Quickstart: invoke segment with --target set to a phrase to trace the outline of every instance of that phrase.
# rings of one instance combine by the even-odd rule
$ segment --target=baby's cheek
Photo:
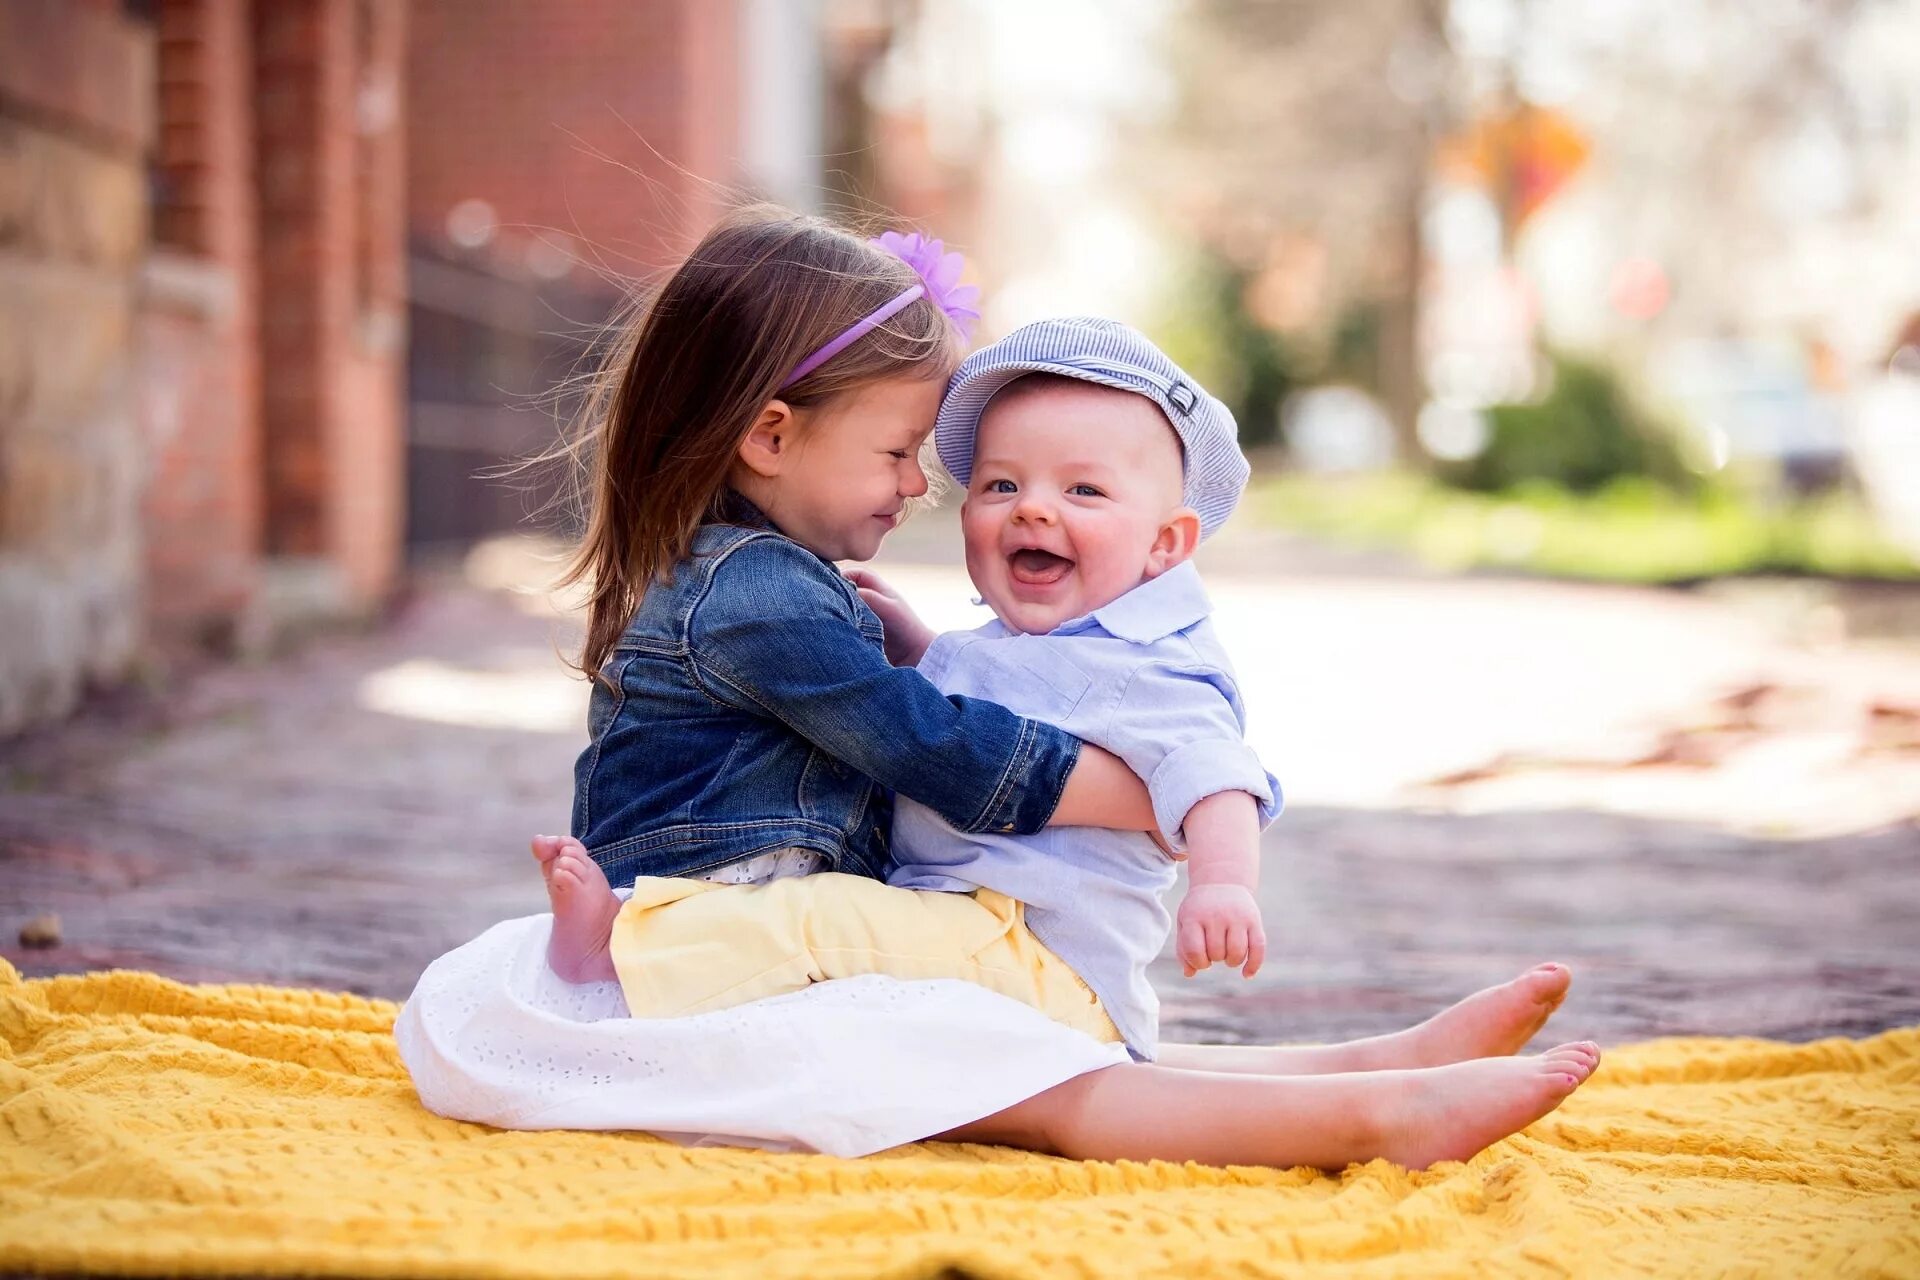
[[[987,542],[964,536],[964,561],[970,579],[977,591],[984,594],[992,591],[997,581],[995,574],[995,562],[997,557],[990,551]]]
[[[969,567],[974,565],[976,558],[983,560],[994,553],[998,547],[999,522],[990,515],[971,505],[961,511],[963,544]]]
[[[1137,576],[1145,561],[1147,546],[1141,545],[1130,529],[1110,521],[1094,521],[1088,523],[1076,540],[1083,569],[1088,576],[1104,584]]]

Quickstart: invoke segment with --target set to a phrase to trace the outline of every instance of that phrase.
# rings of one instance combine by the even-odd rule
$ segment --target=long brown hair
[[[718,517],[737,449],[764,406],[776,397],[796,409],[808,409],[882,379],[904,375],[946,379],[959,364],[963,340],[939,308],[924,296],[789,388],[779,386],[804,358],[918,281],[911,268],[895,256],[831,222],[762,204],[736,210],[716,225],[649,299],[637,299],[621,318],[606,359],[588,382],[574,442],[563,451],[583,466],[586,530],[559,581],[587,587],[587,631],[578,667],[596,676],[647,591],[690,554],[696,529]]]

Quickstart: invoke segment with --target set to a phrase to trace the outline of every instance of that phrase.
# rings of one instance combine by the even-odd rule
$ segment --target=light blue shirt
[[[1192,805],[1212,794],[1238,790],[1257,797],[1263,828],[1280,812],[1281,789],[1244,739],[1244,709],[1229,661],[1208,618],[1212,608],[1196,570],[1189,561],[1045,635],[1014,634],[996,619],[973,631],[941,634],[928,649],[919,669],[945,693],[993,700],[1021,715],[1048,722],[1116,754],[1147,782],[1159,829],[1175,848],[1185,847],[1180,827]],[[1024,902],[1031,931],[1089,983],[1135,1057],[1151,1061],[1158,1040],[1158,1000],[1146,977],[1147,964],[1161,951],[1172,923],[1162,898],[1176,879],[1175,867],[1145,833],[1056,826],[1028,836],[960,833],[924,806],[901,797],[895,805],[892,885],[962,893],[985,887]]]

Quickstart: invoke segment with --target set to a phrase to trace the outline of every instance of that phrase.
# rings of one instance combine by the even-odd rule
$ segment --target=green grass
[[[1770,507],[1725,488],[1687,497],[1647,482],[1621,481],[1587,497],[1549,486],[1525,487],[1503,494],[1464,493],[1411,473],[1362,476],[1318,477],[1283,475],[1257,480],[1244,509],[1270,525],[1350,544],[1406,550],[1429,564],[1444,568],[1499,567],[1570,578],[1639,583],[1675,583],[1729,575],[1768,573],[1904,580],[1920,579],[1920,562],[1879,534],[1869,510],[1855,497],[1843,493]]]

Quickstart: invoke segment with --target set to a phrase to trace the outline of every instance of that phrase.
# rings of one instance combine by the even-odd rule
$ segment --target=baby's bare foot
[[[1423,1169],[1440,1161],[1463,1161],[1548,1114],[1590,1077],[1601,1056],[1598,1046],[1588,1041],[1560,1046],[1535,1057],[1497,1057],[1405,1072],[1403,1086],[1390,1091],[1384,1119],[1380,1156],[1411,1169]]]
[[[616,979],[609,948],[612,927],[621,905],[602,871],[579,842],[569,837],[538,836],[532,842],[533,853],[540,865],[550,899],[554,922],[548,950],[549,965],[559,977],[573,984]]]
[[[1505,983],[1477,992],[1405,1033],[1411,1043],[1415,1065],[1438,1066],[1481,1058],[1511,1055],[1518,1052],[1541,1028],[1566,997],[1572,976],[1566,965],[1542,964]]]

